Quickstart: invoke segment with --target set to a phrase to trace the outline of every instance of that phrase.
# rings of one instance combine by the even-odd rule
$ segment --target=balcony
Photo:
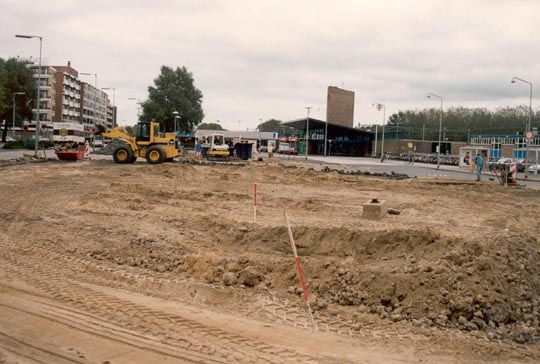
[[[44,114],[51,113],[52,111],[52,109],[48,108],[40,108],[39,111],[40,114]],[[32,112],[34,113],[38,110],[36,109],[32,109]]]
[[[40,73],[34,73],[33,76],[33,78],[38,79],[48,79],[52,78],[52,75],[47,73],[43,73],[39,74]]]

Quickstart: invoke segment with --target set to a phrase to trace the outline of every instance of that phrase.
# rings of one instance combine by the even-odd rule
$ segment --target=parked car
[[[526,172],[525,171],[526,161],[523,159],[518,160],[514,160],[511,158],[502,158],[500,159],[495,163],[499,165],[502,164],[508,165],[512,163],[516,163],[516,171],[520,173]],[[530,162],[529,160],[529,165],[534,163]]]
[[[496,161],[497,164],[509,164],[513,162],[513,159],[511,158],[502,158]]]
[[[533,165],[529,165],[528,169],[528,173],[535,174],[540,174],[540,164],[531,164]]]
[[[525,172],[526,161],[523,159],[516,161],[516,171],[520,173]]]

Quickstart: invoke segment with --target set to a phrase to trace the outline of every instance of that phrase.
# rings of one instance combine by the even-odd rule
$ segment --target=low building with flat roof
[[[374,133],[342,125],[315,119],[310,117],[293,120],[283,123],[283,125],[291,127],[295,130],[295,135],[299,137],[298,154],[305,154],[306,137],[306,133],[309,133],[308,144],[308,155],[315,155],[354,156],[368,156],[372,151],[372,143],[374,139]]]

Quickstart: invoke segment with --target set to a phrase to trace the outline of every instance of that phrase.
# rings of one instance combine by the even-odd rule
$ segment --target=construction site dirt
[[[0,171],[0,363],[328,363],[538,363],[540,359],[540,237],[539,221],[540,191],[535,188],[512,188],[489,182],[423,178],[396,179],[340,173],[320,165],[281,160],[223,165],[179,163],[118,165],[111,160],[6,164]],[[306,307],[283,212],[287,211],[313,311],[313,325]],[[363,205],[378,199],[393,213],[363,218]],[[254,223],[254,183],[257,187],[257,215]]]

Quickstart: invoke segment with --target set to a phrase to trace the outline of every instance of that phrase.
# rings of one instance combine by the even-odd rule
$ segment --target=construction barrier
[[[254,185],[254,198],[253,202],[254,206],[253,218],[253,222],[257,223],[257,186],[255,182]]]
[[[84,154],[84,159],[89,159],[89,144],[88,140],[85,141]]]
[[[515,162],[512,162],[510,165],[510,177],[509,184],[514,185],[516,184],[516,180],[517,166]]]

